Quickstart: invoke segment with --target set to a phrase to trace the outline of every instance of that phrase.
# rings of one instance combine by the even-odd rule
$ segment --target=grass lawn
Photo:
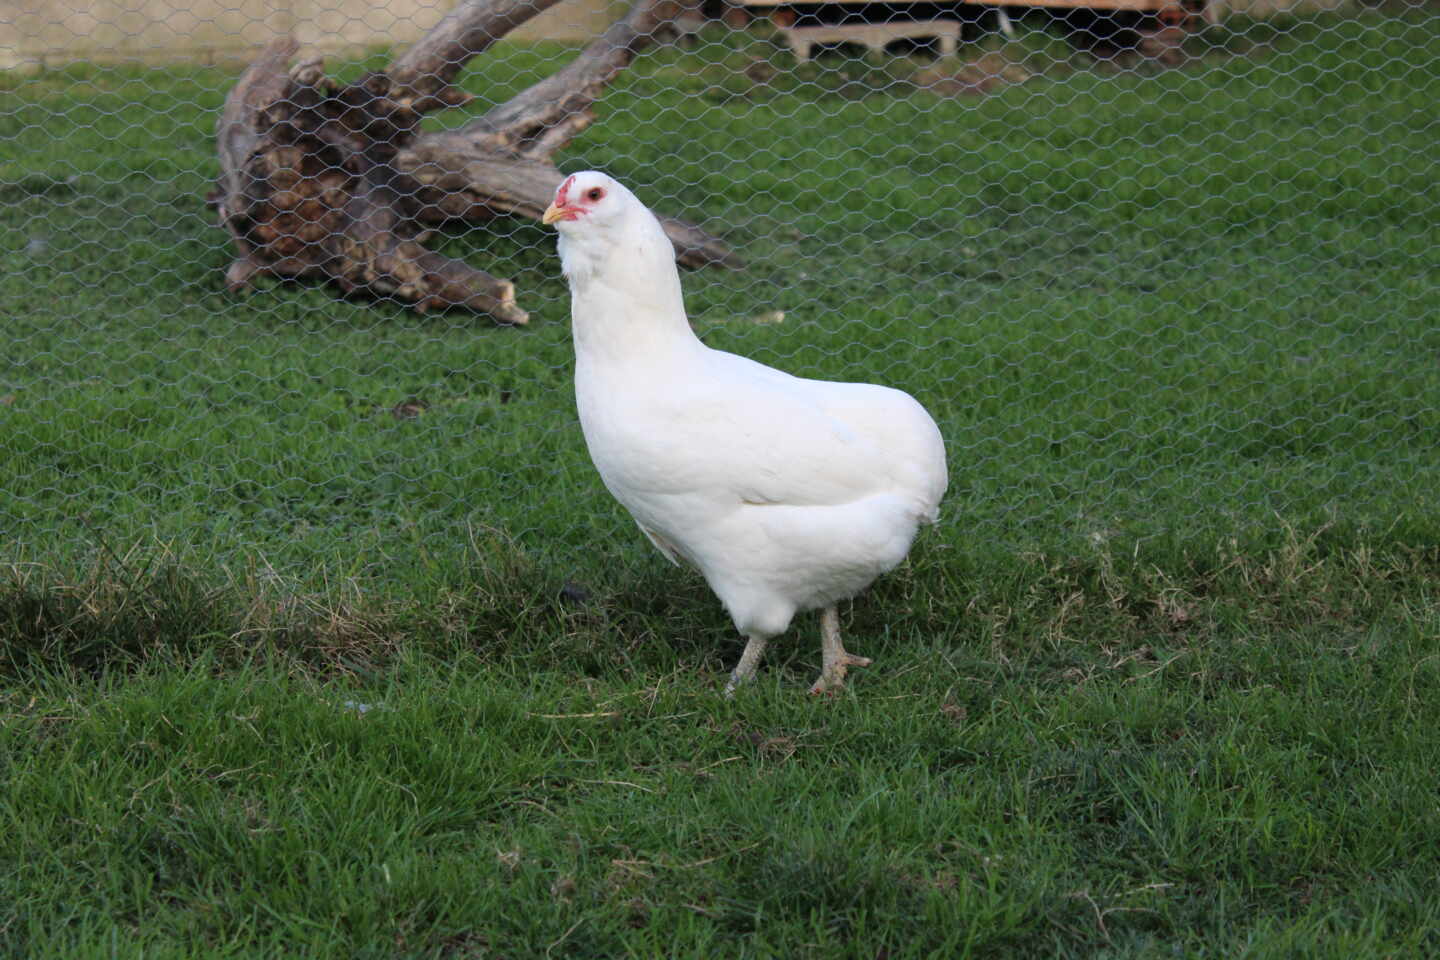
[[[746,256],[749,269],[686,274],[690,315],[705,341],[808,376],[885,381],[914,393],[940,421],[952,462],[945,518],[900,569],[842,613],[849,648],[877,661],[831,701],[803,694],[818,664],[818,626],[803,616],[739,697],[717,694],[742,645],[701,580],[655,556],[593,475],[573,413],[566,295],[549,231],[520,221],[442,237],[444,250],[514,280],[532,327],[504,330],[467,315],[424,316],[313,286],[266,282],[248,298],[223,291],[229,247],[202,202],[216,171],[212,127],[233,71],[80,66],[0,82],[0,614],[0,954],[37,957],[1194,956],[1428,956],[1440,951],[1440,498],[1440,190],[1436,156],[1440,15],[1399,8],[1214,32],[1185,69],[1108,68],[1032,31],[999,52],[1047,69],[983,97],[941,97],[909,82],[926,61],[825,58],[799,67],[761,34],[706,33],[700,47],[648,52],[619,81],[561,168],[605,167],[655,206],[710,224]],[[485,106],[553,70],[561,47],[504,45],[465,78]]]

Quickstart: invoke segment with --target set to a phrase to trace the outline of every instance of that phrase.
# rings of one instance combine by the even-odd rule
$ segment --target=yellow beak
[[[542,223],[546,225],[550,225],[563,218],[567,210],[552,202],[546,209],[542,216]]]

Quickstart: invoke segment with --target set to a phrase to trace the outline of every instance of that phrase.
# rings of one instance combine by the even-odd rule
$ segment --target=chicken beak
[[[546,225],[550,225],[564,218],[569,211],[565,208],[556,203],[552,202],[546,209],[542,216],[542,223]]]

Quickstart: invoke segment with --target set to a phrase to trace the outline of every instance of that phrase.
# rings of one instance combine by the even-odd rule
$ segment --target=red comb
[[[575,179],[575,175],[571,175],[562,183],[557,192],[555,200],[557,206],[561,207],[566,206],[568,189]]]

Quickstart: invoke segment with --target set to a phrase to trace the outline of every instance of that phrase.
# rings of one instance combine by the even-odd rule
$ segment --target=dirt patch
[[[917,72],[912,81],[919,87],[941,96],[983,95],[1012,84],[1022,83],[1036,75],[1035,71],[1000,51],[990,51],[962,64],[957,70],[952,64],[938,63]]]

